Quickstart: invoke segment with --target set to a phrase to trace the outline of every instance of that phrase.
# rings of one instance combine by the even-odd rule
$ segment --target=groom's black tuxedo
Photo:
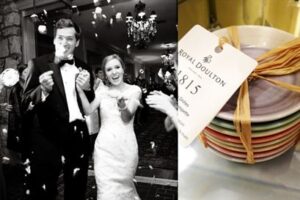
[[[54,63],[54,54],[44,56],[31,60],[28,64],[29,70],[29,74],[25,83],[24,92],[22,103],[23,112],[30,112],[31,119],[25,121],[30,121],[28,134],[27,138],[29,145],[28,149],[30,153],[32,173],[31,186],[32,198],[42,200],[51,199],[55,199],[56,191],[56,185],[61,169],[64,169],[65,191],[65,199],[84,199],[87,175],[88,159],[91,148],[89,141],[87,128],[84,121],[77,120],[73,122],[69,122],[69,113],[64,85],[59,65]],[[39,81],[39,76],[49,70],[53,71],[52,75],[54,83],[53,88],[45,100],[42,100],[42,90]],[[93,80],[91,71],[86,64],[75,59],[75,66],[90,71],[90,88],[93,88]],[[89,99],[92,99],[94,95],[92,89],[86,93]],[[79,96],[77,94],[77,100],[81,113],[83,113]],[[27,109],[33,105],[33,110]]]

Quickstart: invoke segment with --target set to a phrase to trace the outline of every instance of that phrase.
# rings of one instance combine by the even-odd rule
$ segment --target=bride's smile
[[[113,60],[108,61],[105,67],[105,73],[109,82],[114,86],[118,86],[123,83],[123,80],[124,70],[120,62],[116,59],[111,59]]]

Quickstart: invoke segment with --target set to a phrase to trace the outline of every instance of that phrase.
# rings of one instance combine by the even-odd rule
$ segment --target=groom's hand
[[[87,91],[90,90],[90,75],[88,71],[86,70],[81,70],[78,75],[76,79],[76,83],[78,87],[79,87],[83,90]]]
[[[53,71],[48,71],[46,72],[45,72],[39,76],[39,81],[41,85],[41,88],[44,92],[49,93],[52,91],[54,83],[52,75],[53,73]]]

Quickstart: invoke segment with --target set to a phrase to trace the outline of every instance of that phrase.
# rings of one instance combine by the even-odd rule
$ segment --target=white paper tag
[[[228,44],[224,44],[221,52],[217,53],[215,50],[219,43],[219,37],[196,24],[179,42],[178,47],[178,76],[179,94],[178,103],[179,141],[181,145],[186,146],[190,144],[198,135],[211,121],[217,114],[246,78],[247,78],[257,65],[257,62],[237,49]]]

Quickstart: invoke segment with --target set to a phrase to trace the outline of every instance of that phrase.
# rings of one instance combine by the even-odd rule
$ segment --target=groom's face
[[[68,27],[64,28],[58,29],[57,28],[56,33],[54,40],[55,50],[55,55],[60,58],[64,59],[68,59],[70,57],[68,56],[73,56],[73,53],[75,49],[79,44],[79,40],[76,40],[75,34],[76,32],[74,28],[72,27]]]

